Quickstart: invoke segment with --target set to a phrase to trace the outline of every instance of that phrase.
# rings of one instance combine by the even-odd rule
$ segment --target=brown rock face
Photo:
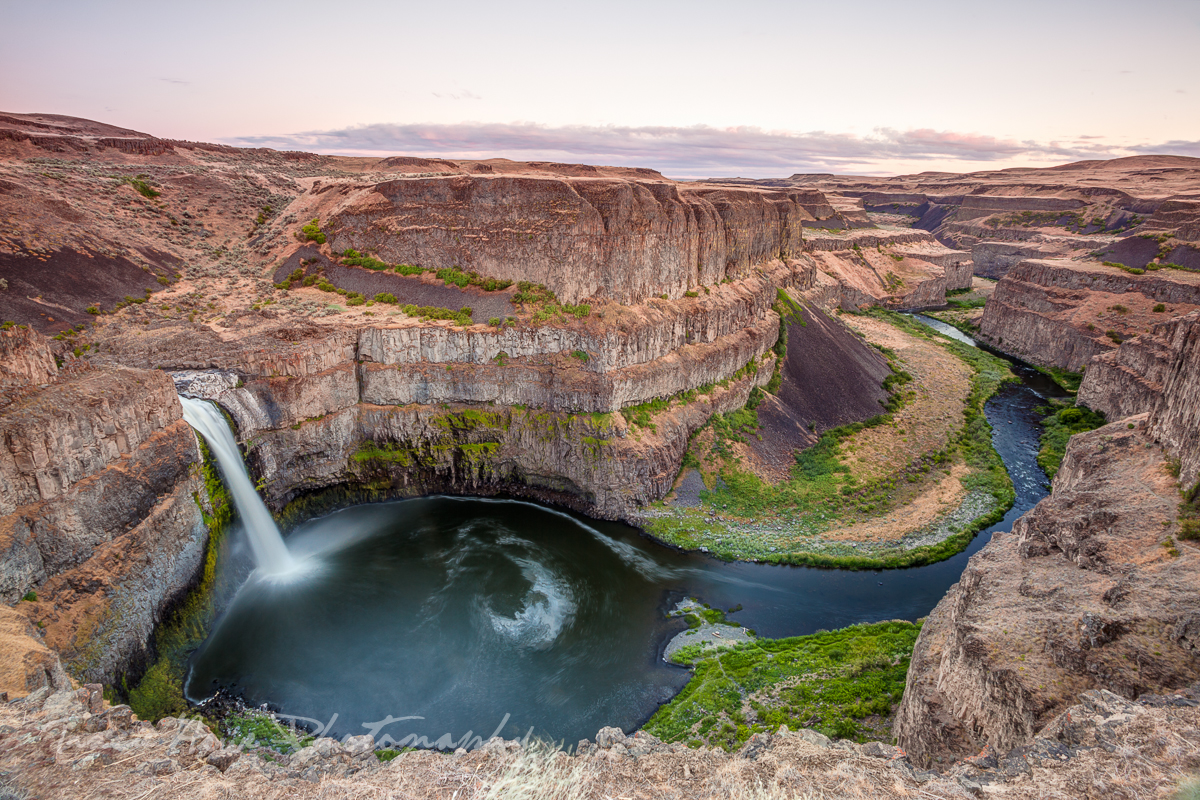
[[[1094,357],[1117,347],[1107,331],[1122,339],[1143,333],[1149,325],[1159,322],[1161,314],[1152,309],[1160,303],[1171,308],[1168,313],[1183,314],[1200,308],[1200,274],[1165,269],[1137,276],[1095,263],[1040,260],[1027,260],[1012,268],[997,285],[985,308],[979,336],[994,347],[1039,365],[1079,371]]]
[[[164,373],[138,370],[76,368],[41,389],[31,387],[0,410],[0,509],[0,594],[10,603],[35,588],[38,600],[18,606],[27,617],[44,625],[47,643],[65,659],[68,669],[81,678],[111,682],[137,660],[167,604],[191,583],[202,560],[206,533],[193,495],[202,496],[203,484],[194,472],[199,456],[194,435],[185,422],[171,381]],[[21,356],[5,363],[10,372],[30,362]]]
[[[1180,480],[1184,487],[1191,487],[1200,476],[1200,312],[1194,312],[1156,325],[1149,333],[1127,341],[1114,350],[1093,359],[1080,387],[1078,397],[1080,403],[1105,413],[1109,419],[1119,419],[1132,414],[1149,413],[1149,431],[1181,464]]]
[[[56,364],[46,340],[30,329],[15,327],[8,330],[0,331],[0,390],[47,383],[59,374]]]
[[[1078,400],[1120,421],[1072,439],[1050,496],[1015,523],[1013,534],[999,534],[970,561],[961,579],[930,616],[917,643],[896,730],[909,753],[924,760],[963,756],[987,744],[1000,751],[1028,742],[1039,728],[1086,689],[1103,688],[1131,698],[1141,693],[1186,686],[1200,675],[1200,603],[1194,588],[1200,576],[1200,550],[1189,542],[1176,542],[1179,488],[1166,463],[1168,456],[1180,459],[1180,484],[1192,487],[1200,474],[1200,311],[1167,321],[1090,361]]]
[[[0,607],[0,690],[8,694],[11,699],[22,697],[38,689],[47,688],[51,691],[71,688],[71,684],[57,656],[41,640],[34,625],[17,611],[6,607]]]
[[[805,206],[825,203],[818,192],[770,192],[681,187],[673,183],[599,178],[460,175],[442,178],[404,179],[380,183],[367,191],[325,185],[316,191],[351,196],[340,201],[329,222],[332,249],[370,250],[386,261],[433,267],[457,266],[497,278],[545,284],[567,303],[598,297],[631,304],[663,293],[675,299],[696,286],[719,283],[731,271],[742,270],[801,250],[802,221],[813,218]]]
[[[1189,685],[1200,677],[1200,599],[1194,589],[1200,577],[1200,550],[1184,543],[1176,557],[1160,544],[1176,523],[1177,488],[1165,465],[1163,451],[1149,439],[1145,417],[1134,417],[1132,430],[1125,421],[1073,437],[1050,496],[1016,522],[1012,534],[999,533],[970,561],[962,577],[930,615],[917,642],[896,726],[901,745],[916,759],[955,758],[977,752],[986,744],[1000,753],[1031,740],[1035,732],[1088,688],[1105,688],[1127,697]]]

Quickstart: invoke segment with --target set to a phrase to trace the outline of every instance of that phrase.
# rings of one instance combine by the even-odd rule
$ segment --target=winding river
[[[963,553],[935,565],[899,570],[854,572],[717,560],[699,553],[679,553],[647,539],[636,529],[518,500],[432,497],[351,507],[301,525],[288,538],[290,553],[313,564],[292,580],[250,575],[230,600],[208,639],[193,658],[185,689],[189,699],[199,702],[221,687],[255,705],[263,703],[329,735],[373,733],[377,740],[422,746],[469,747],[497,734],[509,738],[532,735],[569,743],[592,736],[606,724],[635,729],[687,682],[690,673],[661,659],[666,643],[684,624],[665,615],[675,602],[690,595],[721,609],[741,607],[728,618],[767,637],[783,637],[889,619],[913,620],[928,614],[960,575],[969,557],[1047,494],[1045,477],[1035,462],[1041,425],[1035,410],[1047,395],[1062,395],[1057,386],[1033,369],[1016,364],[1022,383],[1005,385],[985,406],[995,444],[1015,484],[1016,502],[1003,520],[977,536]],[[957,339],[974,343],[950,326],[917,314],[918,319]],[[230,562],[249,564],[244,544],[234,538]]]

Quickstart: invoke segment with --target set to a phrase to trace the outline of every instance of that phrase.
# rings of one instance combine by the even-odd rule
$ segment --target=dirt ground
[[[952,434],[961,427],[963,407],[970,392],[971,369],[953,354],[931,341],[912,337],[879,320],[865,317],[848,317],[848,324],[865,335],[869,341],[888,347],[895,351],[903,368],[912,375],[913,381],[904,388],[911,390],[911,398],[893,417],[891,423],[863,430],[847,439],[843,447],[853,474],[862,481],[900,473],[918,456],[943,448]]]
[[[831,428],[880,414],[887,394],[880,386],[890,372],[886,360],[876,349],[867,347],[844,326],[820,310],[804,307],[787,329],[787,351],[782,370],[782,383],[776,396],[766,398],[758,409],[760,439],[752,436],[744,447],[747,465],[761,477],[773,483],[786,479],[794,462],[793,451],[813,445],[822,433]]]

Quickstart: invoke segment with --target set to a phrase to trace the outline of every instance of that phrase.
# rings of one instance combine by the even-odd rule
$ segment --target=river
[[[960,575],[969,557],[1047,494],[1045,477],[1036,463],[1040,425],[1035,409],[1059,388],[1035,370],[1016,364],[1022,383],[1006,385],[985,405],[994,443],[1014,482],[1016,503],[1000,522],[980,533],[964,552],[937,564],[900,570],[854,572],[720,560],[698,553],[680,553],[649,540],[636,529],[518,500],[436,497],[355,506],[300,525],[287,539],[291,554],[314,565],[291,580],[252,575],[238,589],[191,664],[185,693],[196,702],[223,688],[256,705],[264,703],[330,735],[371,733],[407,744],[471,745],[494,734],[510,738],[532,734],[571,744],[607,725],[635,729],[687,682],[690,673],[661,659],[666,642],[684,626],[665,612],[683,597],[696,597],[719,609],[741,608],[728,618],[767,637],[782,637],[889,619],[915,620],[928,614]],[[917,314],[917,319],[956,339],[974,343],[950,326]],[[235,542],[232,561],[248,561]]]

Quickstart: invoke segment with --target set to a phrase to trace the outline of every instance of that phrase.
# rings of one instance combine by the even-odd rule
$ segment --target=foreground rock
[[[168,375],[158,372],[72,364],[62,371],[38,352],[48,351],[44,339],[30,331],[0,332],[0,345],[25,338],[23,347],[7,346],[0,372],[48,382],[22,385],[0,398],[0,497],[0,594],[8,603],[20,602],[16,610],[44,630],[46,644],[63,657],[69,671],[84,680],[114,683],[127,671],[138,672],[145,659],[152,630],[173,601],[191,584],[203,559],[206,533],[199,504],[205,488],[195,469],[200,459],[195,436],[181,417],[182,410]]]
[[[1128,697],[1186,686],[1200,677],[1200,656],[1196,644],[1200,599],[1192,589],[1200,579],[1200,551],[1188,542],[1165,548],[1176,529],[1178,491],[1162,450],[1148,435],[1145,417],[1137,417],[1073,437],[1050,496],[1017,522],[1012,533],[998,533],[969,563],[961,578],[928,618],[917,644],[896,725],[900,742],[917,762],[948,761],[988,747],[998,753],[1029,742],[1039,729],[1089,688],[1104,688]]]
[[[937,772],[915,767],[902,750],[882,743],[833,740],[808,729],[755,735],[736,753],[664,743],[642,732],[629,736],[615,728],[601,729],[594,742],[580,742],[574,755],[496,738],[469,752],[411,751],[382,763],[370,735],[318,739],[287,756],[257,747],[254,741],[222,742],[199,721],[166,717],[154,726],[136,719],[125,706],[108,707],[94,686],[52,693],[44,689],[0,707],[0,786],[13,795],[46,798],[141,798],[157,794],[174,798],[246,797],[341,798],[372,796],[440,798],[462,792],[469,796],[602,798],[648,796],[685,800],[753,796],[832,796],[842,798],[970,797],[997,792],[1013,798],[1102,798],[1160,796],[1174,789],[1180,772],[1200,761],[1200,712],[1195,693],[1147,697],[1137,704],[1103,691],[1088,692],[1042,730],[1029,746],[1001,753],[986,752]]]

